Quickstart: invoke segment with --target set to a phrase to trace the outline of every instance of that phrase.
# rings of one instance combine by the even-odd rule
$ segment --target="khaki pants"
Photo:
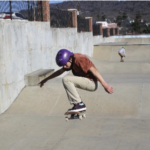
[[[121,58],[121,62],[125,62],[124,61],[123,57],[125,57],[124,53],[117,53],[119,54]]]
[[[81,102],[82,101],[78,93],[76,88],[78,88],[89,91],[93,91],[97,90],[98,86],[98,82],[96,81],[97,82],[92,81],[87,78],[83,77],[71,76],[65,76],[62,80],[63,84],[67,94],[68,98],[70,102],[70,104],[76,104]]]

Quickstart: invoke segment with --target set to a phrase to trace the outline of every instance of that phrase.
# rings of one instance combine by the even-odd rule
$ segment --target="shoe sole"
[[[70,112],[78,112],[86,110],[86,108],[81,108],[83,109],[78,109],[67,111]]]

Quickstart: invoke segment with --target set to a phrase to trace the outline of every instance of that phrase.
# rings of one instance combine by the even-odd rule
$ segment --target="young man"
[[[70,104],[73,104],[73,108],[72,108],[67,111],[81,111],[86,110],[86,106],[85,105],[82,101],[76,89],[77,88],[78,88],[89,91],[93,91],[97,90],[98,86],[98,80],[104,88],[106,92],[110,93],[111,95],[113,92],[113,88],[104,81],[104,80],[94,65],[89,59],[88,57],[82,54],[77,53],[73,53],[69,51],[66,49],[62,49],[57,53],[56,58],[56,62],[58,66],[63,67],[39,83],[40,87],[42,87],[46,81],[47,81],[60,75],[66,71],[68,71],[72,70],[74,76],[66,76],[62,79],[63,85],[66,91]]]
[[[118,51],[118,55],[119,54],[121,58],[120,62],[124,62],[123,56],[124,58],[125,56],[125,46],[124,46]]]

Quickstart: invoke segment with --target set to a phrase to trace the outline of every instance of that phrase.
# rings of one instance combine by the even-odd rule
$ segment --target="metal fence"
[[[113,36],[113,28],[110,28],[110,36]]]
[[[72,12],[71,12],[64,10],[54,9],[50,9],[50,17],[51,21],[50,24],[51,22],[51,27],[56,27],[56,28],[60,27],[58,28],[69,27],[73,27],[72,20]]]
[[[115,28],[115,35],[119,34],[118,33],[118,28]]]
[[[26,19],[30,21],[34,21],[32,20],[39,21],[43,21],[42,5],[42,1],[0,1],[0,14],[3,14],[1,13],[6,14],[8,14],[6,15],[10,14],[10,19]],[[5,18],[5,15],[4,16],[3,20],[8,18]]]
[[[89,32],[89,20],[87,19],[82,18],[79,16],[77,16],[77,28],[78,32]]]
[[[104,29],[103,30],[103,37],[107,37],[107,28],[106,28]]]
[[[100,35],[100,25],[97,24],[93,24],[93,36]]]

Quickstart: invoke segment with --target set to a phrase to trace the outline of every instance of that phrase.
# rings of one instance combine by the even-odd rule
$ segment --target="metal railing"
[[[93,24],[93,36],[100,35],[100,25],[98,24]]]
[[[54,9],[50,9],[50,18],[51,22],[50,20],[51,26],[52,27],[58,28],[59,26],[59,28],[68,27],[73,27],[72,20],[72,12],[71,12],[64,10]]]
[[[107,37],[107,28],[106,28],[104,29],[103,30],[103,37]]]
[[[110,28],[110,36],[113,36],[113,28]]]
[[[3,14],[4,18],[1,17],[1,19],[24,19],[31,21],[43,21],[42,5],[42,1],[0,1],[0,14],[4,13]],[[8,15],[10,15],[10,18],[8,17],[9,18],[4,17]]]
[[[82,18],[79,16],[77,16],[77,31],[80,32],[89,32],[89,20],[87,19]]]
[[[118,28],[115,28],[115,35],[119,34],[118,33]]]

